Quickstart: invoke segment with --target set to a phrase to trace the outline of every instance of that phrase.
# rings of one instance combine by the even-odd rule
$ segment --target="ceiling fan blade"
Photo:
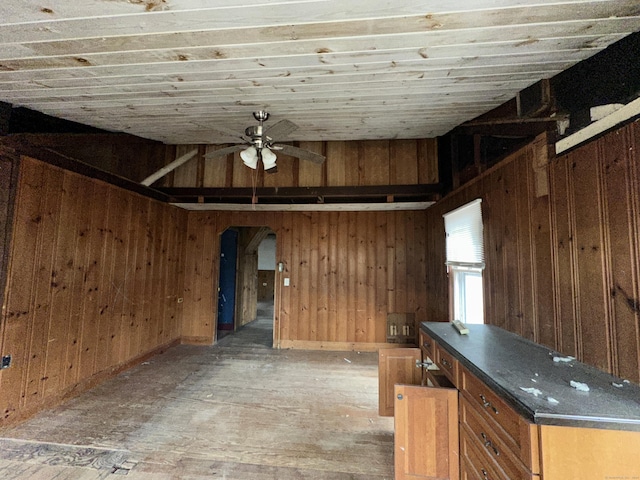
[[[240,145],[235,145],[223,148],[217,150],[213,150],[203,156],[208,159],[221,157],[247,148],[247,145],[239,144]]]
[[[274,139],[280,140],[285,138],[291,133],[299,128],[297,125],[290,121],[285,119],[278,122],[269,127],[265,130],[264,134]]]
[[[216,126],[209,129],[226,137],[231,137],[235,139],[239,139],[244,142],[248,142],[251,140],[243,134],[237,132],[227,128],[220,126]]]
[[[273,145],[273,149],[281,152],[287,155],[293,156],[298,158],[318,164],[321,164],[325,161],[326,157],[317,153],[313,152],[289,145],[283,144],[279,144],[277,145]]]

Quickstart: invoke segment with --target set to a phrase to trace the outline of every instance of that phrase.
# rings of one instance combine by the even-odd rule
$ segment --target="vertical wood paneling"
[[[197,160],[198,156],[196,156],[178,168],[173,171],[173,187],[184,187],[195,186],[197,185],[198,171],[198,162]],[[199,147],[196,145],[178,145],[176,148],[176,159],[186,154],[192,150]]]
[[[609,300],[610,309],[608,313],[609,327],[611,331],[611,356],[614,371],[624,378],[634,378],[637,374],[637,367],[640,363],[638,335],[638,305],[636,300],[634,309],[629,299],[638,299],[638,259],[636,255],[638,211],[635,203],[638,193],[638,185],[629,152],[633,152],[632,129],[625,129],[606,136],[600,141],[603,172],[603,182],[604,200],[607,212],[606,218],[607,256],[606,295]]]
[[[387,257],[387,212],[382,211],[375,214],[375,231],[373,236],[375,253],[375,289],[372,293],[374,294],[376,307],[375,318],[375,332],[374,339],[386,338],[386,319],[388,311],[388,293],[387,274],[388,270]]]
[[[297,171],[298,159],[276,152],[277,158],[277,172],[272,174],[265,172],[263,185],[266,187],[280,187],[297,185]],[[247,166],[243,167],[247,170]]]
[[[516,209],[514,221],[518,238],[517,266],[516,273],[518,277],[518,307],[517,316],[520,330],[522,335],[528,338],[536,338],[536,324],[537,326],[533,297],[534,293],[533,278],[533,267],[535,263],[531,232],[533,220],[532,216],[531,197],[529,187],[532,183],[530,178],[528,164],[534,160],[528,154],[526,159],[515,164],[515,184],[514,195],[516,203]]]
[[[389,161],[390,165],[389,172],[389,184],[402,185],[419,183],[418,168],[418,149],[416,140],[397,140],[389,142]]]
[[[344,306],[346,303],[340,303],[341,299],[343,285],[341,285],[342,274],[340,266],[345,264],[340,262],[341,258],[341,250],[339,246],[340,238],[340,232],[345,231],[344,226],[340,229],[340,213],[336,212],[329,212],[329,237],[328,260],[330,267],[330,276],[328,280],[328,293],[329,297],[328,312],[327,340],[332,342],[337,340],[339,322],[334,319],[338,319],[338,305]]]
[[[154,262],[161,266],[166,260],[164,245],[168,247],[169,238],[162,240],[165,222],[186,219],[186,213],[91,179],[30,159],[23,159],[15,213],[6,301],[3,315],[4,347],[13,357],[12,367],[3,372],[0,393],[0,424],[14,421],[83,388],[162,345],[160,332],[162,321],[156,314],[150,316],[149,338],[142,342],[140,336],[130,343],[131,333],[122,319],[142,318],[146,297],[157,304],[170,290],[174,295],[182,290],[178,263],[165,274],[172,287],[163,282],[164,270],[158,268],[158,275],[148,274]],[[146,252],[142,251],[145,262],[134,262],[139,244],[144,247],[148,234],[157,236],[154,253],[147,262]],[[183,233],[174,237],[174,251],[184,250]],[[178,340],[180,319],[176,315],[172,329],[175,336],[168,341]],[[157,227],[153,234],[146,228],[151,210]],[[132,282],[134,271],[138,266],[141,272]],[[178,216],[169,217],[169,212],[179,212]]]
[[[10,256],[9,273],[6,304],[4,338],[3,346],[7,352],[11,350],[13,367],[2,372],[2,418],[7,419],[19,412],[21,400],[24,396],[24,383],[28,369],[29,357],[29,342],[31,327],[33,288],[37,264],[34,252],[36,252],[39,226],[42,220],[40,200],[44,182],[44,166],[40,163],[24,160],[22,162],[16,202],[15,224],[12,240],[12,245],[22,245],[21,249],[15,249]],[[11,272],[18,268],[21,274],[14,277]]]
[[[439,177],[437,143],[437,139],[422,139],[417,141],[418,175],[418,183],[421,184],[438,183]]]
[[[519,334],[523,335],[523,328],[520,298],[521,285],[519,283],[519,246],[517,212],[517,174],[516,165],[523,161],[526,165],[528,158],[522,160],[517,160],[506,165],[504,169],[501,197],[503,209],[502,214],[504,221],[502,225],[503,246],[504,284],[505,325],[507,329]]]
[[[257,172],[250,169],[244,165],[238,153],[222,158],[201,161],[201,157],[188,161],[165,178],[164,185],[178,187],[250,187],[254,184],[259,187],[298,187],[435,184],[439,182],[437,150],[437,139],[378,140],[313,142],[298,142],[301,148],[325,155],[327,160],[321,165],[280,154],[276,150],[278,171],[275,175],[265,174],[261,166]],[[169,162],[198,146],[179,145],[174,147],[176,158],[169,158]],[[203,153],[213,151],[223,147],[215,145],[199,146]]]
[[[358,257],[358,229],[356,221],[357,219],[355,212],[346,212],[344,224],[341,222],[340,228],[344,228],[346,223],[347,236],[345,253],[346,257],[345,267],[346,265],[346,305],[347,307],[345,327],[344,332],[345,336],[339,336],[337,340],[341,341],[354,342],[356,335],[356,313],[358,306],[358,264],[360,259]]]
[[[293,248],[292,220],[292,216],[288,215],[283,217],[281,230],[276,231],[277,250],[279,255],[278,260],[284,262],[284,272],[278,278],[278,285],[281,290],[279,315],[280,319],[280,334],[276,334],[280,341],[291,337],[291,332],[290,328],[292,321],[292,316],[298,313],[293,311],[291,304],[291,289],[283,286],[284,278],[291,275],[292,265],[291,253]]]
[[[307,289],[304,294],[308,299],[308,316],[307,321],[309,324],[309,333],[308,337],[310,341],[314,341],[318,338],[319,324],[319,314],[318,303],[320,296],[319,288],[320,260],[321,262],[319,247],[320,239],[319,212],[312,212],[310,218],[310,225],[309,246],[310,250],[309,255],[307,278],[308,278]]]
[[[554,199],[554,207],[552,213],[552,238],[554,257],[554,271],[555,275],[554,292],[556,315],[560,320],[559,325],[557,348],[568,355],[577,356],[577,348],[578,344],[576,333],[577,327],[573,288],[574,242],[572,222],[570,220],[570,204],[568,195],[571,190],[566,162],[553,162],[550,166],[550,182],[551,194]],[[548,345],[553,339],[551,335],[553,326],[552,318],[542,318],[540,341]],[[538,277],[542,276],[543,272],[537,271]]]
[[[43,188],[41,192],[40,217],[35,255],[38,260],[32,292],[33,298],[30,328],[30,341],[26,383],[21,405],[40,400],[42,396],[46,355],[48,344],[48,333],[51,316],[52,276],[52,269],[56,246],[59,211],[58,206],[60,202],[62,190],[62,171],[56,170],[45,173]]]
[[[448,306],[447,279],[442,275],[444,258],[444,233],[440,218],[441,214],[481,196],[485,229],[485,251],[487,266],[484,273],[486,322],[507,328],[595,366],[636,382],[640,381],[640,332],[638,234],[638,178],[640,123],[634,122],[547,163],[542,137],[443,200],[427,211],[429,314],[434,319],[446,319]],[[512,311],[521,315],[516,322],[508,318]],[[504,195],[501,190],[511,190],[515,185],[515,195]],[[548,181],[549,188],[542,188],[538,182]],[[548,176],[540,175],[540,168],[547,169]]]
[[[583,158],[598,158],[598,143],[592,143],[568,155],[573,183],[575,230],[574,246],[576,254],[576,280],[577,306],[579,318],[578,329],[582,345],[609,345],[610,334],[607,322],[606,304],[608,297],[603,295],[605,289],[603,263],[603,229],[604,223],[602,213],[599,162],[586,162]],[[610,370],[611,365],[607,349],[597,348],[584,348],[578,353],[586,362],[606,370]]]
[[[49,344],[46,350],[46,368],[43,395],[47,396],[63,389],[67,347],[67,339],[69,335],[72,303],[74,279],[74,274],[77,267],[74,265],[78,224],[82,207],[77,201],[80,191],[80,183],[76,175],[65,175],[62,188],[59,223],[67,228],[58,228],[56,244],[58,245],[52,269],[51,277],[52,292],[51,311],[60,313],[52,316],[48,334]],[[63,362],[63,367],[59,368],[58,362]]]
[[[326,184],[325,175],[325,164],[319,164],[321,165],[306,161],[299,161],[299,169],[298,186],[322,186]],[[325,142],[314,141],[316,142],[300,142],[299,147],[325,156],[324,148]]]
[[[13,220],[14,205],[16,196],[17,182],[17,174],[19,170],[20,159],[12,153],[8,155],[0,148],[0,292],[4,295],[7,277],[9,250]],[[4,326],[4,322],[0,322],[0,350],[1,352]],[[2,373],[0,372],[0,386]]]
[[[262,178],[258,176],[258,170],[251,169],[245,166],[239,152],[233,154],[233,167],[232,187],[243,187],[262,186],[261,182]]]
[[[81,328],[80,353],[78,379],[91,377],[96,372],[96,351],[98,347],[98,338],[102,318],[100,300],[102,294],[101,285],[101,277],[104,270],[104,255],[106,243],[106,229],[102,227],[105,225],[108,212],[108,200],[108,188],[106,184],[96,183],[92,192],[92,197],[89,203],[91,207],[91,214],[89,236],[89,244],[84,265],[85,282],[84,287],[84,295]]]
[[[386,185],[390,184],[390,156],[389,141],[382,140],[370,141],[363,141],[359,143],[359,178],[358,185]]]
[[[279,329],[275,334],[284,347],[319,348],[346,348],[386,342],[386,321],[390,298],[397,313],[414,313],[417,318],[426,319],[426,251],[426,220],[423,212],[275,212],[267,216],[260,212],[229,212],[213,217],[210,213],[196,212],[189,213],[185,291],[183,340],[187,342],[204,343],[213,341],[213,332],[204,327],[198,319],[203,317],[214,318],[216,306],[201,299],[211,296],[217,287],[217,277],[206,279],[200,271],[216,270],[217,258],[204,258],[201,249],[212,242],[203,239],[212,232],[220,232],[231,226],[268,226],[276,232],[278,261],[284,262],[285,271],[277,275],[276,300]],[[290,287],[281,286],[284,277],[290,278]]]
[[[366,289],[365,294],[367,298],[367,306],[365,330],[366,334],[365,338],[367,342],[375,342],[376,336],[376,321],[381,320],[378,316],[378,303],[376,300],[377,289],[376,284],[378,260],[376,256],[375,240],[376,236],[376,215],[370,214],[365,216],[366,224],[366,231],[364,232],[366,245]]]
[[[79,381],[80,369],[80,357],[82,334],[82,327],[86,279],[86,261],[90,240],[89,234],[92,210],[86,206],[80,205],[74,233],[75,241],[75,250],[73,262],[74,270],[71,286],[71,307],[69,319],[65,368],[63,389],[68,389]],[[92,198],[95,182],[86,182],[83,177],[69,174],[73,179],[74,188],[78,197],[72,197],[72,202],[79,203],[76,198]]]
[[[216,157],[218,158],[205,159],[204,169],[203,186],[206,187],[226,187],[227,171],[227,157]],[[210,145],[206,147],[205,155],[206,154],[223,147]]]
[[[352,220],[355,225],[356,242],[352,245],[356,248],[354,257],[356,262],[354,271],[355,287],[354,291],[355,307],[354,317],[355,323],[353,328],[355,333],[352,341],[359,342],[366,342],[367,336],[367,322],[368,310],[367,293],[368,289],[367,280],[367,237],[367,220],[372,216],[362,212],[356,212],[353,216]]]

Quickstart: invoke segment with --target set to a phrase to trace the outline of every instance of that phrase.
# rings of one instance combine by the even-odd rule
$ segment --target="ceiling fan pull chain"
[[[252,210],[256,210],[257,198],[256,192],[257,188],[257,177],[258,171],[256,168],[252,174]]]

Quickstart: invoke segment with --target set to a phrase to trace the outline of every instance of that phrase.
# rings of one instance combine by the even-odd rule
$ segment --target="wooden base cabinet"
[[[380,386],[387,391],[381,395],[389,405],[392,396],[395,415],[395,480],[432,480],[527,480],[640,479],[640,389],[634,385],[612,386],[612,377],[576,362],[570,366],[554,364],[553,356],[536,344],[524,343],[508,334],[490,330],[492,344],[473,344],[477,339],[460,339],[451,331],[438,326],[433,328],[443,337],[431,336],[423,329],[420,333],[420,348],[406,350],[407,360],[400,360],[397,350],[381,370]],[[525,397],[520,386],[528,382],[560,397],[556,411],[538,396]],[[418,377],[407,372],[410,363],[426,370],[422,375],[433,387],[400,384],[391,378],[394,371],[416,383]],[[587,376],[593,384],[593,393],[575,392],[566,378]],[[531,372],[524,359],[520,365],[498,360],[515,356],[534,360]],[[482,326],[473,326],[479,339],[483,334]],[[503,382],[507,372],[513,383]],[[407,370],[389,366],[405,365]],[[421,359],[416,361],[417,352],[421,352]],[[515,353],[509,350],[515,342]],[[542,365],[550,361],[548,368]]]
[[[640,432],[632,431],[610,430],[545,425],[540,427],[541,462],[542,466],[541,477],[545,480],[581,479],[630,480],[640,479]]]
[[[396,385],[394,410],[395,434],[394,450],[395,480],[442,480],[459,478],[458,429],[458,392],[454,389],[436,388],[402,385]]]

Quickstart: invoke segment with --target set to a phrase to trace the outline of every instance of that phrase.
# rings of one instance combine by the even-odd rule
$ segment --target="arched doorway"
[[[275,258],[276,235],[269,227],[230,227],[221,234],[220,243],[218,294],[217,338],[219,340],[252,323],[259,321],[261,334],[266,338],[256,339],[264,344],[273,345],[274,313]]]

